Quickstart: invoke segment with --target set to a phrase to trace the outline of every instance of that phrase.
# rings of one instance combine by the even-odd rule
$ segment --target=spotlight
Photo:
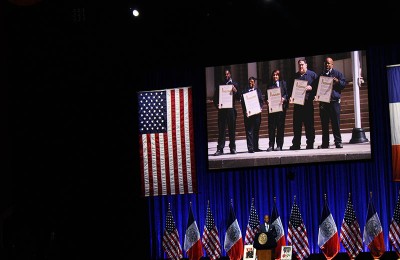
[[[134,17],[138,17],[139,15],[139,11],[137,9],[133,9],[132,14]]]

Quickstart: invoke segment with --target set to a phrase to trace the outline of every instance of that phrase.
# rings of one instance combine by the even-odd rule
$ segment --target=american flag
[[[211,211],[210,206],[208,203],[205,223],[202,238],[202,243],[203,247],[206,251],[208,257],[213,260],[219,259],[221,256],[221,244],[220,242],[218,230],[215,224],[214,218]]]
[[[149,196],[196,193],[197,189],[195,167],[193,122],[192,103],[192,90],[190,87],[182,88],[161,90],[144,92],[138,92],[139,112],[138,110],[139,122],[139,130],[140,162],[142,185],[142,195]]]
[[[162,244],[163,250],[167,253],[168,257],[168,258],[177,260],[182,258],[183,257],[182,250],[179,240],[179,234],[177,229],[176,228],[172,213],[170,207],[170,205],[168,205],[168,210],[166,218],[166,222],[163,237]]]
[[[350,193],[349,195],[342,223],[341,228],[340,238],[341,242],[350,258],[354,260],[362,250],[362,239],[360,227],[356,217],[351,198]]]
[[[389,233],[389,240],[391,244],[395,250],[398,256],[400,257],[400,230],[399,226],[400,222],[400,195],[399,193],[397,200],[393,216],[390,224]]]
[[[253,198],[250,210],[250,214],[246,230],[245,241],[245,245],[253,244],[254,238],[257,232],[258,233],[260,229],[260,222],[259,217],[256,211],[254,204],[254,200]]]
[[[288,226],[288,245],[291,245],[293,249],[293,255],[299,260],[306,258],[310,255],[310,251],[307,234],[306,228],[303,222],[300,212],[299,208],[295,201],[292,206],[291,213]]]

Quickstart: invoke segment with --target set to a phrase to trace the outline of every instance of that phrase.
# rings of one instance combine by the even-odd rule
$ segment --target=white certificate
[[[256,258],[256,249],[252,246],[254,245],[244,245],[244,249],[243,260],[255,260]]]
[[[332,77],[320,76],[318,85],[317,92],[315,97],[315,101],[319,101],[323,102],[330,103],[331,95],[333,87],[333,79]]]
[[[233,85],[220,85],[219,88],[219,101],[218,108],[221,109],[228,108],[232,108],[233,106],[233,100],[232,96],[233,94],[233,90],[232,92]]]
[[[282,246],[281,249],[281,260],[291,260],[292,258],[292,246]]]
[[[289,102],[292,103],[300,105],[304,105],[305,98],[306,92],[306,88],[308,84],[308,81],[295,79],[294,82],[292,93],[292,95],[290,98]]]
[[[261,113],[261,109],[259,99],[257,93],[257,91],[251,91],[244,94],[243,93],[243,97],[246,109],[246,116],[249,117],[256,114]]]
[[[270,89],[267,89],[268,101],[268,109],[269,113],[273,113],[283,111],[282,105],[281,90],[280,88],[274,88]]]

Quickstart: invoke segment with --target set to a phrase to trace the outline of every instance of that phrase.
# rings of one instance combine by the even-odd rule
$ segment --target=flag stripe
[[[400,145],[400,119],[399,121],[400,115],[400,103],[390,103],[389,106],[390,117],[391,135],[391,139],[392,145]],[[399,84],[399,89],[400,87],[400,82]]]
[[[349,195],[345,210],[344,216],[342,221],[340,237],[340,240],[350,258],[352,259],[357,257],[362,250],[362,240],[360,227],[357,220],[352,202],[350,194]]]
[[[145,160],[140,160],[140,168],[142,180],[141,185],[141,189],[142,193],[144,196],[148,196],[147,193],[148,189],[147,186],[148,178],[147,169],[147,165],[145,168],[144,161]],[[139,154],[140,158],[144,158],[143,151],[144,153],[144,149],[143,139],[144,135],[140,136],[140,134],[138,139],[139,141],[139,147],[142,147],[142,149],[140,149]]]
[[[185,130],[186,130],[186,126],[187,122],[184,121],[187,121],[183,118],[187,118],[185,107],[185,102],[181,102],[179,103],[180,107],[180,110],[178,110],[183,112],[184,113],[180,113],[180,118],[179,122],[182,124],[179,124],[180,128],[180,149],[180,157],[182,157],[182,165],[180,166],[182,170],[182,174],[183,182],[180,183],[187,183],[188,179],[187,178],[186,158],[188,158],[186,154],[185,155],[186,148],[185,135],[187,134]],[[179,92],[179,100],[186,100],[184,97],[183,92]],[[187,186],[183,186],[183,193],[188,193]]]
[[[228,224],[225,236],[224,244],[224,248],[228,255],[230,259],[237,260],[241,259],[243,256],[243,243],[241,231],[235,214],[233,208],[231,204],[230,211],[228,220]]]
[[[371,253],[374,258],[380,258],[385,251],[385,246],[384,244],[382,226],[380,220],[371,199],[368,205],[367,221],[364,227],[363,241],[368,247]]]
[[[392,103],[400,102],[400,65],[396,65],[398,66],[391,66],[387,68],[388,86],[388,94],[389,102]]]
[[[172,157],[173,166],[172,164],[173,174],[173,189],[172,194],[181,194],[179,193],[179,189],[178,162],[177,147],[178,141],[177,143],[177,138],[179,138],[179,135],[177,135],[177,124],[176,117],[177,115],[175,99],[174,90],[170,90],[172,91],[167,91],[167,100],[170,101],[170,106],[167,106],[168,124],[168,136],[170,141],[169,144],[172,151]]]
[[[389,229],[389,240],[391,244],[395,250],[398,256],[400,257],[400,230],[399,226],[400,216],[400,194],[399,194],[393,214]]]
[[[202,247],[201,246],[200,235],[199,230],[192,211],[192,207],[190,204],[190,209],[189,213],[188,224],[187,229],[185,235],[184,249],[185,249],[188,256],[189,260],[199,260],[203,255]]]
[[[160,195],[160,193],[162,186],[162,179],[160,174],[161,170],[161,166],[163,158],[163,157],[160,156],[160,152],[162,145],[161,143],[160,145],[160,136],[159,134],[155,134],[154,139],[154,141],[156,148],[155,152],[156,150],[155,158],[153,158],[153,159],[155,163],[155,172],[157,172],[157,178],[155,183],[154,183],[156,191],[157,189],[158,191],[158,195]]]
[[[277,245],[275,249],[275,259],[277,259],[277,260],[281,258],[281,248],[286,245],[286,241],[285,234],[282,222],[280,217],[276,206],[276,202],[275,201],[273,208],[271,217],[272,225],[275,229],[276,235],[275,239],[277,243]]]
[[[138,92],[139,106],[139,130],[142,135],[139,139],[141,162],[142,189],[144,196],[152,196],[174,194],[182,194],[193,193],[197,191],[195,168],[195,157],[193,143],[194,134],[193,125],[192,100],[192,91],[190,87],[184,88],[144,92]]]
[[[161,154],[165,154],[165,157],[163,157],[163,165],[162,172],[166,173],[163,175],[161,173],[161,176],[163,176],[164,181],[163,193],[161,194],[171,194],[171,184],[170,171],[170,167],[169,160],[165,158],[169,158],[168,140],[167,136],[164,133],[162,136],[162,141],[163,145],[161,146],[162,148]]]
[[[255,202],[252,202],[250,210],[250,213],[248,223],[246,229],[245,239],[245,243],[246,245],[251,244],[253,244],[256,233],[259,232],[260,228],[259,217],[255,208],[254,203]]]
[[[167,254],[168,258],[177,260],[182,258],[183,257],[182,252],[182,250],[179,239],[179,234],[176,228],[175,222],[174,220],[169,206],[168,208],[164,232],[162,240],[162,246],[164,250]]]
[[[219,259],[221,255],[221,245],[220,243],[218,230],[215,224],[215,223],[209,204],[207,208],[207,209],[205,225],[204,225],[202,241],[203,246],[206,251],[208,257],[213,260]]]
[[[292,206],[291,214],[290,216],[288,228],[288,244],[292,246],[293,250],[293,256],[300,260],[306,258],[310,255],[310,251],[307,234],[306,228],[302,219],[298,205],[294,202]]]
[[[392,172],[394,181],[400,181],[400,127],[400,73],[400,65],[393,65],[388,67],[387,71],[388,83],[389,102],[390,120],[391,132],[392,154]]]
[[[197,189],[197,182],[192,179],[196,177],[195,165],[194,132],[194,125],[193,114],[191,109],[193,106],[192,92],[192,88],[188,88],[187,95],[187,102],[184,104],[188,104],[188,108],[186,110],[188,115],[187,116],[188,120],[184,121],[188,123],[188,126],[186,130],[188,138],[187,139],[187,146],[191,148],[186,151],[191,153],[186,157],[191,159],[187,162],[188,166],[187,169],[190,169],[191,174],[188,174],[188,179],[189,177],[188,183],[192,183],[192,187],[191,191],[196,191]]]
[[[394,181],[400,181],[400,145],[392,145],[392,167],[393,171]]]

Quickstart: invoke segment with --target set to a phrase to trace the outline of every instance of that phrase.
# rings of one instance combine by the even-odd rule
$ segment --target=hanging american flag
[[[182,258],[183,256],[182,254],[182,250],[179,239],[179,234],[177,229],[176,228],[172,213],[170,207],[170,205],[168,205],[168,209],[166,218],[166,222],[163,237],[162,244],[163,250],[167,253],[168,257],[168,258],[177,260]]]
[[[354,260],[362,250],[362,239],[360,227],[356,217],[354,209],[351,198],[351,194],[349,194],[347,204],[345,210],[344,216],[341,227],[340,238],[341,242],[350,258]]]
[[[302,219],[299,208],[294,199],[294,202],[292,206],[291,213],[288,226],[288,245],[291,245],[293,249],[293,254],[296,259],[301,260],[306,258],[310,255],[310,251],[307,234],[306,228]]]
[[[327,199],[325,194],[324,208],[321,215],[321,219],[319,224],[318,243],[319,246],[326,258],[329,260],[335,257],[339,251],[340,247],[339,239],[338,234],[337,227],[329,208]]]
[[[139,130],[140,162],[142,185],[142,192],[143,196],[149,196],[183,194],[196,193],[197,189],[195,167],[193,122],[192,103],[192,90],[190,87],[182,88],[161,90],[144,92],[138,92],[139,112],[138,110],[139,122]]]
[[[206,251],[208,257],[213,260],[219,259],[221,256],[221,247],[218,230],[215,224],[214,218],[211,211],[209,203],[208,204],[205,223],[202,237],[202,241],[203,247]]]
[[[271,216],[271,222],[274,229],[276,233],[276,235],[275,239],[277,243],[277,245],[275,249],[275,259],[281,259],[281,248],[286,245],[285,233],[284,230],[280,216],[279,216],[276,204],[276,198],[274,198],[274,204]]]
[[[399,228],[400,220],[400,193],[399,193],[396,204],[392,219],[390,224],[389,231],[389,240],[391,244],[395,250],[399,258],[400,256],[400,226]]]
[[[368,205],[367,220],[365,226],[364,225],[363,241],[368,247],[372,256],[376,259],[381,257],[385,251],[385,247],[383,235],[383,231],[381,223],[372,201],[372,194]]]
[[[260,229],[260,222],[259,217],[256,211],[254,204],[254,199],[252,199],[252,202],[250,210],[250,214],[246,230],[245,241],[245,245],[253,244],[254,238],[257,232],[258,233]]]

